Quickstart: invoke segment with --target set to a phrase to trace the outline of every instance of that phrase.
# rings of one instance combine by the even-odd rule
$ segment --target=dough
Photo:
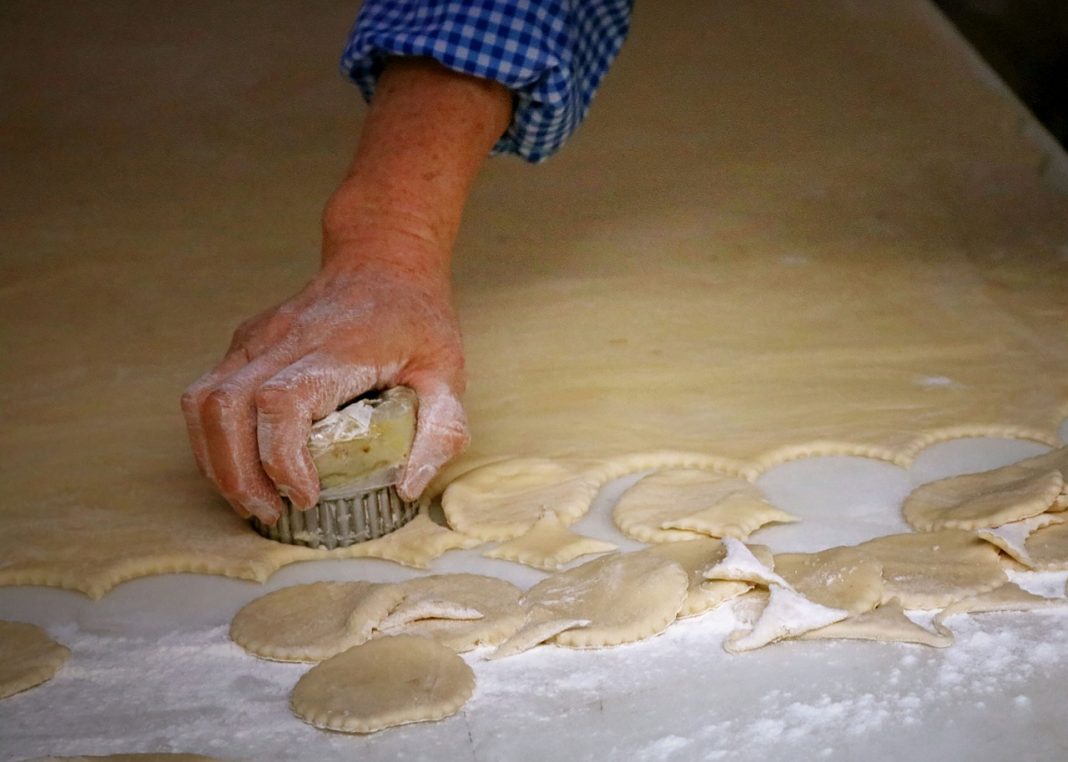
[[[342,549],[341,557],[367,557],[385,559],[416,568],[428,568],[431,561],[439,557],[449,550],[474,548],[483,543],[479,539],[451,530],[434,522],[424,510],[401,528],[382,537]]]
[[[397,585],[404,597],[393,613],[381,623],[380,628],[385,635],[407,634],[430,638],[457,652],[464,652],[482,645],[496,645],[516,631],[523,622],[526,613],[519,602],[522,591],[504,580],[474,574],[449,574],[418,578]],[[477,616],[457,616],[457,612],[474,612]]]
[[[688,575],[677,563],[641,552],[603,556],[572,569],[556,573],[533,586],[521,599],[531,613],[523,627],[500,647],[498,656],[515,653],[535,645],[551,637],[559,645],[578,648],[596,648],[641,640],[661,632],[675,620],[687,597]],[[552,622],[568,623],[567,628],[552,631]],[[575,622],[589,622],[579,628]]]
[[[584,467],[579,464],[542,459],[515,459],[483,466],[465,475],[463,479],[450,486],[442,497],[442,506],[451,527],[482,540],[508,540],[527,532],[545,511],[553,511],[565,526],[574,522],[588,510],[593,498],[606,479],[599,473],[603,470]]]
[[[1033,568],[1038,571],[1052,571],[1068,569],[1068,523],[1061,523],[1035,531],[1025,542],[1025,548],[1032,562]]]
[[[724,476],[701,470],[672,469],[660,471],[644,478],[623,493],[616,505],[613,516],[618,527],[627,535],[645,542],[663,542],[694,539],[698,535],[744,539],[755,530],[768,523],[797,521],[794,517],[771,506],[756,486],[742,479]]]
[[[522,535],[483,553],[484,557],[513,561],[549,571],[553,571],[581,556],[609,552],[618,548],[613,544],[570,532],[553,511],[546,511],[538,521]]]
[[[1045,598],[1024,590],[1014,583],[1008,582],[996,589],[960,600],[947,607],[935,617],[935,624],[940,626],[948,619],[956,615],[967,613],[980,613],[998,611],[1019,611],[1039,609],[1059,605],[1065,605],[1065,599]]]
[[[948,529],[935,532],[900,534],[877,538],[856,546],[883,565],[884,601],[897,598],[906,609],[939,608],[966,597],[991,590],[1003,584],[1007,578],[999,562],[996,548],[968,532],[956,529]]]
[[[848,639],[914,643],[939,648],[947,647],[953,644],[954,640],[952,633],[942,627],[938,627],[936,632],[932,632],[913,622],[906,615],[899,601],[892,599],[870,611],[852,615],[840,621],[821,628],[803,633],[797,638],[803,640]]]
[[[801,553],[779,554],[774,557],[774,570],[793,588],[811,601],[830,607],[844,609],[853,615],[870,611],[880,604],[883,598],[882,565],[872,557],[852,547],[838,547],[815,553]]]
[[[725,580],[742,581],[765,586],[777,585],[788,588],[790,584],[772,570],[771,565],[774,561],[767,561],[757,557],[746,545],[732,538],[725,538],[722,543],[726,553],[723,557],[701,572],[706,580],[718,581]]]
[[[769,588],[769,597],[765,607],[750,630],[738,630],[730,634],[724,642],[724,649],[731,653],[738,653],[759,648],[781,639],[790,638],[828,625],[846,618],[850,612],[820,605],[809,600],[795,591],[773,583]]]
[[[350,733],[371,733],[385,728],[417,722],[439,720],[456,713],[473,694],[476,679],[469,666],[452,650],[430,639],[406,635],[375,639],[349,649],[313,667],[297,683],[291,695],[291,708],[297,716],[316,727]]]
[[[69,658],[70,650],[52,640],[44,630],[34,625],[27,623],[0,620],[0,700],[50,680]]]
[[[276,661],[321,661],[367,640],[375,628],[403,599],[404,592],[396,585],[382,585],[359,581],[345,582],[320,582],[291,586],[269,593],[249,603],[238,612],[231,623],[230,636],[234,642],[255,656]]]
[[[920,486],[909,495],[903,506],[904,518],[915,528],[921,531],[955,528],[971,530],[994,527],[1031,518],[1054,508],[1065,487],[1061,470],[1049,467],[1061,465],[1059,461],[1068,459],[1059,452],[1053,452],[1053,458],[1048,454],[989,471],[947,478]]]
[[[688,575],[687,597],[678,615],[679,618],[694,616],[709,610],[752,589],[752,584],[742,581],[706,581],[702,572],[707,568],[714,565],[726,556],[726,548],[719,539],[703,538],[695,540],[665,543],[651,547],[643,552],[673,561],[678,564]],[[751,552],[765,563],[772,563],[772,555],[765,546],[750,546]]]
[[[1026,548],[1026,541],[1035,531],[1054,524],[1064,523],[1068,518],[1060,513],[1044,513],[1030,518],[996,527],[979,529],[976,533],[979,537],[991,543],[1018,562],[1026,568],[1034,567],[1034,562]]]
[[[950,35],[932,34],[927,5],[816,0],[810,3],[692,3],[681,15],[638,5],[628,45],[571,148],[530,174],[505,161],[488,163],[468,204],[454,262],[455,302],[464,332],[472,447],[437,480],[438,489],[478,464],[508,458],[597,461],[675,449],[674,468],[698,457],[736,462],[752,477],[776,463],[813,454],[854,454],[906,465],[927,444],[958,436],[1013,436],[1058,445],[1057,428],[1067,413],[1068,346],[1063,321],[1068,274],[1058,249],[1068,238],[1068,199],[1052,186],[1064,156],[1034,143],[1034,117],[975,72],[972,52]],[[330,66],[295,77],[267,27],[242,30],[243,55],[217,61],[211,92],[117,57],[93,59],[115,103],[142,103],[172,91],[167,121],[150,109],[127,114],[120,134],[106,108],[79,110],[77,130],[100,139],[72,142],[69,129],[78,78],[62,81],[37,63],[46,55],[61,71],[78,71],[78,49],[121,44],[106,31],[122,24],[85,25],[70,9],[30,15],[11,33],[27,51],[4,69],[7,113],[34,115],[6,125],[1,207],[15,223],[0,230],[4,261],[1,384],[4,503],[0,508],[0,584],[46,584],[100,595],[127,578],[167,572],[203,572],[262,581],[283,564],[343,555],[285,548],[253,535],[196,474],[175,400],[183,387],[216,362],[239,322],[291,293],[316,269],[320,211],[354,131],[352,98],[321,96],[340,87]],[[246,71],[292,88],[266,119],[263,92],[247,86]],[[317,5],[300,16],[324,51],[338,28]],[[649,98],[650,62],[665,61],[687,50],[687,64],[656,68],[656,98]],[[804,103],[786,120],[768,118],[786,104]],[[71,44],[49,49],[60,25]],[[256,123],[257,141],[233,124]]]

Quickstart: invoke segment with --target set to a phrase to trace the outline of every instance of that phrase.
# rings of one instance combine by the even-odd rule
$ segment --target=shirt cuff
[[[541,162],[560,148],[581,123],[600,84],[622,46],[628,30],[632,0],[474,0],[446,2],[442,0],[367,0],[361,9],[341,59],[341,72],[358,86],[365,99],[370,101],[386,58],[393,55],[431,57],[451,70],[499,82],[515,94],[516,106],[510,126],[494,148],[494,153],[513,153],[533,163]]]

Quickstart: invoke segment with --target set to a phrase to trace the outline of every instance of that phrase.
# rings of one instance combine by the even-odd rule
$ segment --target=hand
[[[364,244],[359,252],[328,252],[321,272],[295,297],[249,320],[237,329],[228,352],[218,366],[190,386],[181,401],[197,464],[239,514],[274,522],[282,508],[279,491],[303,509],[314,505],[319,495],[318,477],[306,445],[311,424],[367,390],[407,384],[419,397],[416,438],[398,491],[404,499],[416,499],[440,467],[465,448],[469,438],[460,398],[464,385],[461,339],[451,302],[447,267],[436,263],[448,260],[431,252],[416,252],[420,242]]]
[[[386,61],[349,174],[326,206],[322,271],[297,296],[241,325],[222,363],[187,389],[182,404],[198,466],[241,515],[273,522],[282,510],[281,491],[300,507],[311,507],[318,499],[318,478],[306,445],[312,423],[368,389],[408,385],[419,397],[416,437],[398,490],[403,498],[416,499],[440,467],[467,446],[468,434],[460,398],[464,385],[462,345],[450,298],[449,263],[465,200],[477,171],[511,119],[512,95],[498,83],[454,72],[428,59],[399,58]]]

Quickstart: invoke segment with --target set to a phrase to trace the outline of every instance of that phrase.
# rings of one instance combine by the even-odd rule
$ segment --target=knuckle
[[[203,408],[205,416],[214,419],[223,419],[232,414],[239,405],[239,400],[233,390],[221,386],[209,392],[204,399]]]
[[[285,386],[267,384],[257,390],[254,396],[255,405],[260,411],[267,412],[286,410],[293,407],[292,394]]]

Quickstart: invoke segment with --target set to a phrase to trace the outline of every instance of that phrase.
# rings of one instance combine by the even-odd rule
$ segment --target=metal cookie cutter
[[[263,536],[283,543],[329,549],[344,547],[380,537],[401,527],[417,515],[418,503],[402,501],[395,488],[401,477],[414,439],[417,405],[416,392],[406,387],[395,388],[362,396],[350,404],[313,424],[308,444],[320,480],[320,498],[316,505],[305,511],[300,510],[284,495],[285,508],[275,525],[268,525],[255,518],[250,519],[252,526]]]

